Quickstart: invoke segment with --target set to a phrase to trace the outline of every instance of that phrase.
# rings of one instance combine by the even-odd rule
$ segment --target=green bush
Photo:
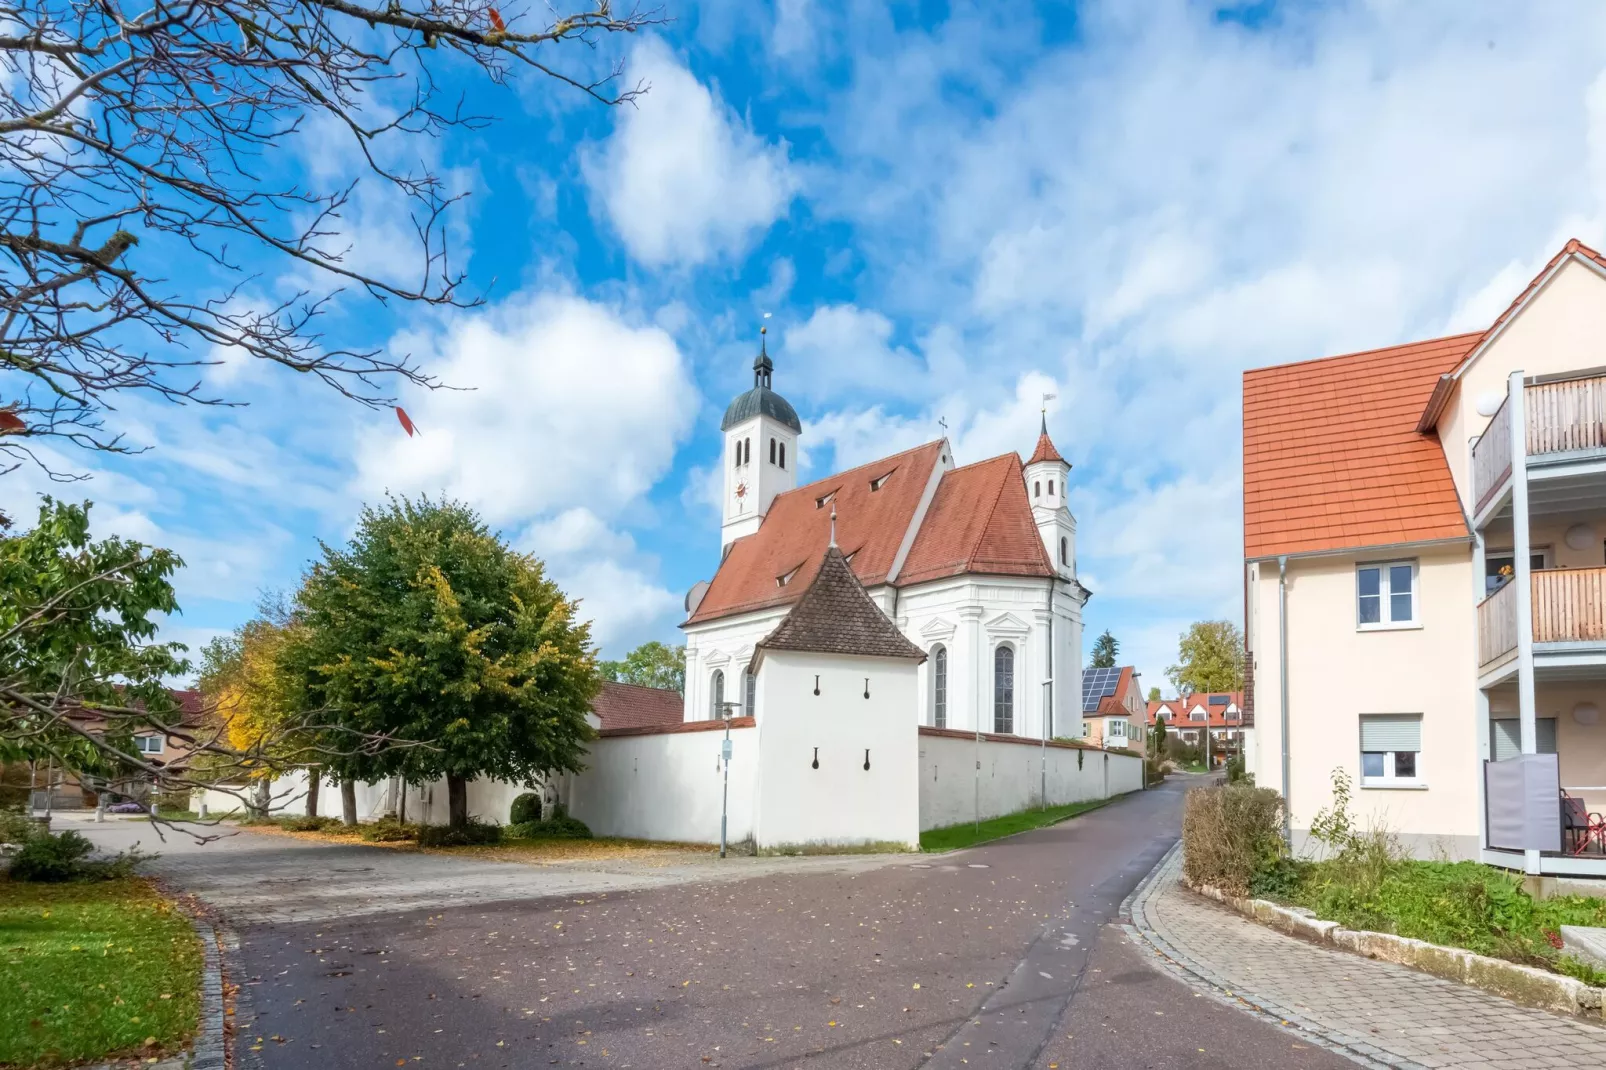
[[[525,840],[560,839],[592,839],[592,833],[585,823],[560,812],[549,820],[524,823],[510,826],[507,831],[510,838]]]
[[[1277,792],[1240,783],[1190,790],[1185,798],[1183,819],[1184,871],[1189,882],[1213,886],[1233,896],[1247,895],[1256,874],[1273,868],[1286,853],[1282,833],[1282,798]]]
[[[418,838],[419,826],[399,823],[393,816],[374,823],[362,826],[360,835],[363,840],[369,842],[397,842],[412,841]]]
[[[471,817],[462,825],[421,825],[417,831],[417,840],[421,847],[475,846],[500,844],[503,837],[503,826]]]
[[[1225,764],[1226,779],[1228,783],[1247,783],[1253,786],[1254,780],[1253,774],[1247,772],[1244,759],[1241,755],[1228,758]]]
[[[515,798],[511,804],[509,820],[509,825],[517,825],[540,821],[542,817],[542,806],[540,794],[533,792],[526,792]]]
[[[286,830],[295,831],[319,831],[342,826],[341,820],[333,817],[312,816],[302,815],[275,819],[275,823]]]
[[[7,811],[0,811],[0,843],[19,844],[25,843],[43,831],[43,827],[25,812]]]
[[[95,850],[92,842],[76,831],[69,830],[59,834],[38,833],[27,840],[11,859],[9,876],[13,881],[49,883],[84,880],[107,880],[129,876],[142,857],[133,851],[104,860],[90,860],[88,856]]]
[[[1154,757],[1145,759],[1146,783],[1153,784],[1161,782],[1166,776],[1165,766],[1162,760]]]

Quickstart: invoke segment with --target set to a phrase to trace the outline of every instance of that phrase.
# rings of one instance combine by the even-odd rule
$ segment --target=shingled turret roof
[[[904,636],[867,593],[837,545],[829,546],[813,582],[770,635],[757,644],[755,661],[766,649],[890,658],[923,661],[927,655]]]

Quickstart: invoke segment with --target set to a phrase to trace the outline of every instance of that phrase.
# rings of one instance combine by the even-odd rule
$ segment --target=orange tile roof
[[[1211,727],[1252,727],[1243,713],[1244,701],[1244,692],[1219,692],[1215,693],[1196,693],[1189,696],[1186,701],[1178,698],[1156,700],[1148,702],[1146,720],[1150,726],[1154,726],[1159,709],[1163,704],[1173,712],[1166,726],[1176,728],[1201,727],[1207,724]],[[1227,704],[1211,706],[1209,699],[1223,697],[1229,699],[1230,703],[1238,707],[1240,716],[1238,720],[1228,720],[1226,716]],[[1195,706],[1204,706],[1209,721],[1189,721],[1188,714]]]
[[[1437,436],[1417,433],[1416,423],[1439,377],[1456,366],[1483,334],[1475,333],[1244,372],[1244,531],[1246,559],[1468,536],[1468,528]]]
[[[945,472],[897,581],[903,585],[968,573],[1051,577],[1056,574],[1033,519],[1018,454],[1012,453]]]
[[[1045,428],[1040,434],[1034,453],[1026,463],[1030,465],[1045,461],[1056,461],[1064,463],[1064,459],[1059,453],[1052,442]]]
[[[605,680],[592,703],[592,710],[601,721],[601,729],[605,731],[676,723],[684,721],[684,700],[681,692]]]
[[[814,482],[776,496],[758,531],[734,542],[710,584],[708,592],[686,623],[693,624],[737,613],[789,604],[810,587],[829,543],[831,503],[820,500],[833,493],[837,512],[837,541],[861,583],[868,587],[883,583],[913,519],[933,469],[946,446],[940,440]],[[878,489],[870,489],[883,476]],[[777,581],[790,574],[784,585]]]

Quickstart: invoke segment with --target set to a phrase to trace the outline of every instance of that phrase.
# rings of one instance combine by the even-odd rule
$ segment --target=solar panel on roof
[[[1222,695],[1214,695],[1209,697],[1208,704],[1212,706],[1225,706],[1230,704],[1230,696]]]
[[[1095,712],[1101,700],[1113,694],[1119,682],[1121,671],[1121,667],[1100,667],[1083,670],[1083,713]]]

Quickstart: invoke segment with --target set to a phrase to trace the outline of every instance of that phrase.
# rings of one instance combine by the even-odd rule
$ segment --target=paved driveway
[[[78,828],[106,850],[126,850],[134,846],[160,855],[143,868],[209,903],[238,927],[260,923],[297,922],[468,905],[654,888],[675,884],[740,880],[777,873],[860,872],[886,865],[909,865],[913,856],[830,856],[803,858],[719,858],[711,853],[650,853],[637,857],[524,864],[365,845],[320,843],[277,834],[210,826],[207,834],[225,834],[204,844],[179,832],[166,831],[163,838],[149,822],[139,819],[111,819],[101,825],[89,817],[57,814],[54,828]]]

